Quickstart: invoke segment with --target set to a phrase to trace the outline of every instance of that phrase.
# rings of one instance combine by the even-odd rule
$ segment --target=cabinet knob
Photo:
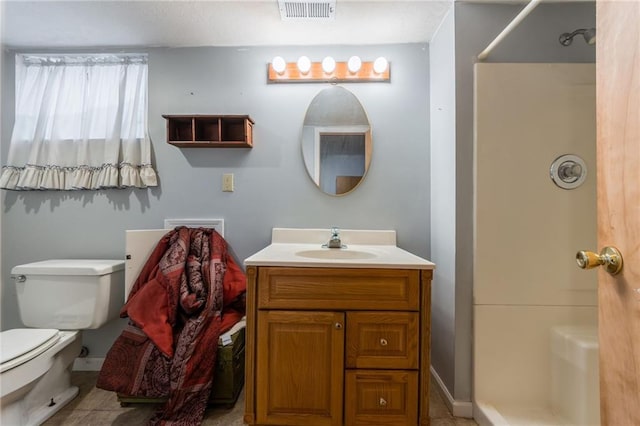
[[[335,322],[335,328],[338,329],[338,330],[343,328],[343,325],[341,323],[337,322],[336,324]]]
[[[379,400],[379,404],[382,408],[383,407],[387,405],[387,401],[383,398],[381,397]]]
[[[388,345],[388,341],[386,339],[382,338],[380,340],[380,345],[382,346],[386,346]]]

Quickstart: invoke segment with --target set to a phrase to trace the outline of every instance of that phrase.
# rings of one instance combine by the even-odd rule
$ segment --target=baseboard
[[[73,365],[73,371],[100,371],[105,358],[95,358],[85,357],[83,358],[76,358]]]
[[[471,401],[456,401],[450,393],[444,383],[439,376],[432,366],[430,368],[430,372],[441,392],[445,396],[444,401],[448,408],[455,417],[473,418],[473,405]]]

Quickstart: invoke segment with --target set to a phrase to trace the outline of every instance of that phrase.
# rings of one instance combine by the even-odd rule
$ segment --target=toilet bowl
[[[46,261],[16,266],[11,271],[17,287],[18,305],[22,322],[28,327],[3,331],[0,335],[0,424],[13,426],[41,424],[62,408],[78,394],[78,387],[71,386],[70,377],[73,362],[82,349],[81,330],[97,328],[117,317],[124,298],[124,262],[119,260],[64,259]]]

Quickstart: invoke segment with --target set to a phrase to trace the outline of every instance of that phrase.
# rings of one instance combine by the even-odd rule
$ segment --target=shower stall
[[[473,382],[474,416],[479,424],[510,425],[599,425],[597,314],[597,275],[576,267],[575,256],[579,249],[596,246],[596,189],[595,185],[596,143],[595,64],[528,63],[478,63],[475,68],[475,196],[473,352],[474,362]]]

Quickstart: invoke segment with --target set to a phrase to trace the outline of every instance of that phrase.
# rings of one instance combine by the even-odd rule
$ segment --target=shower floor
[[[498,426],[566,426],[571,426],[570,422],[560,416],[552,413],[550,407],[540,406],[513,406],[505,404],[492,404],[478,401],[475,405],[474,416],[479,424],[483,426],[493,425]]]

